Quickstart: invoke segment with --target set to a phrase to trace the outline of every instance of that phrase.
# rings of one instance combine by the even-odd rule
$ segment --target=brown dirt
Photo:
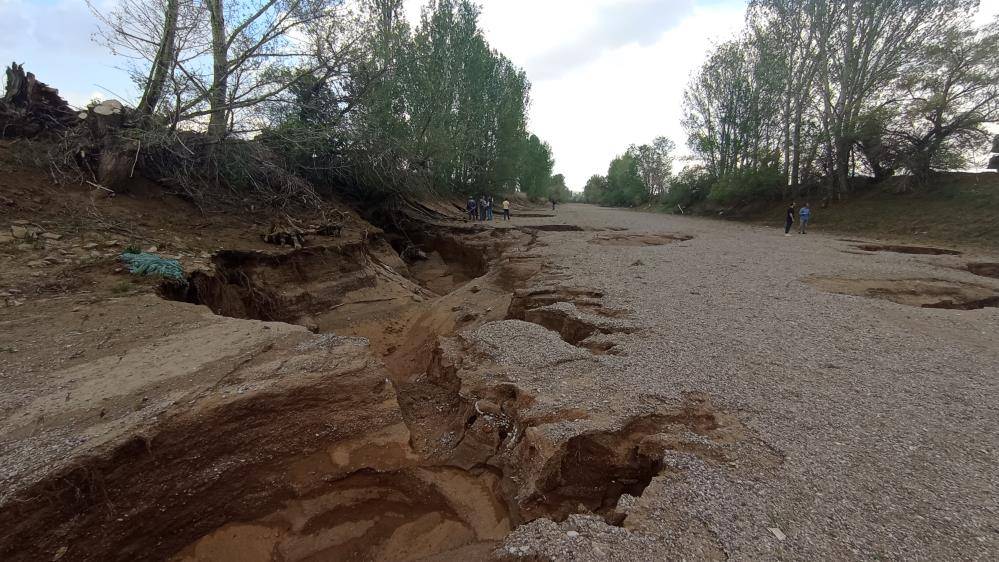
[[[971,263],[967,264],[967,268],[972,274],[989,277],[999,278],[999,263],[983,262],[979,262],[977,263]]]
[[[927,308],[939,308],[968,310],[999,306],[999,293],[987,286],[937,279],[856,279],[829,277],[812,277],[805,280],[822,291],[882,299],[905,305]]]

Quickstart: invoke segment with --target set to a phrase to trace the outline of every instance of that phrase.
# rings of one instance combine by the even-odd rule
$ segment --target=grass
[[[135,287],[130,281],[126,280],[122,280],[111,287],[111,292],[115,294],[124,294],[132,291]]]

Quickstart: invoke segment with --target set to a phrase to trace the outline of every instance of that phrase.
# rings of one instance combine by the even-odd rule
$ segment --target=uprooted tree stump
[[[59,94],[57,90],[36,79],[33,73],[25,72],[22,65],[13,62],[6,70],[6,87],[4,96],[0,103],[0,137],[33,137],[47,130],[63,129],[74,125],[78,120],[77,114]]]

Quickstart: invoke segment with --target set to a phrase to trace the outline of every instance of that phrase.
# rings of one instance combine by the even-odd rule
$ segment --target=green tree
[[[551,175],[554,163],[549,145],[532,134],[523,142],[519,171],[519,189],[533,199],[547,199],[547,191],[551,181]]]
[[[986,145],[990,136],[984,125],[999,121],[999,71],[995,64],[995,55],[999,50],[999,25],[995,24],[980,30],[971,29],[965,24],[959,24],[943,32],[941,40],[925,45],[920,55],[907,65],[902,74],[900,89],[908,93],[908,99],[898,121],[891,125],[892,135],[899,140],[902,161],[919,181],[925,181],[933,169],[959,169],[968,165],[968,155],[974,148]]]
[[[672,175],[673,155],[675,148],[673,141],[665,137],[657,137],[651,144],[633,145],[627,151],[635,158],[639,174],[646,189],[645,200],[651,200],[661,197],[667,190]]]
[[[629,206],[639,204],[644,200],[646,189],[639,174],[638,164],[634,156],[627,153],[615,158],[610,164],[607,175],[607,187],[604,199],[605,204],[616,206]]]
[[[588,203],[603,204],[605,201],[607,189],[607,177],[598,174],[590,176],[584,187],[583,194],[584,201]]]
[[[555,174],[551,179],[548,192],[549,199],[553,199],[558,202],[567,202],[572,198],[572,194],[565,182],[565,178],[563,174]]]

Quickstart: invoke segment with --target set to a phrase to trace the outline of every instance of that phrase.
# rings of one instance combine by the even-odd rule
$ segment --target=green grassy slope
[[[877,238],[929,243],[934,242],[978,247],[985,249],[999,250],[999,173],[945,173],[935,178],[927,188],[915,192],[899,193],[905,178],[893,178],[852,194],[843,201],[831,202],[824,208],[819,200],[809,201],[813,212],[811,226],[814,230]],[[786,202],[776,202],[761,207],[735,210],[722,216],[755,222],[764,222],[782,227]]]

